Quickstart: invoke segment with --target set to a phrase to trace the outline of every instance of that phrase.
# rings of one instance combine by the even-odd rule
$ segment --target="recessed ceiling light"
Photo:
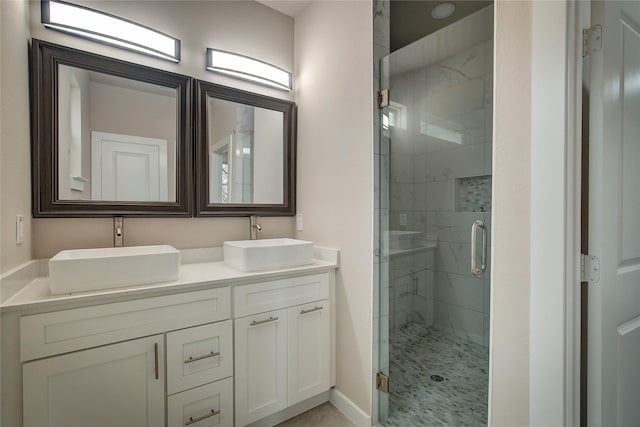
[[[445,19],[451,16],[455,11],[455,4],[447,2],[436,5],[431,12],[431,16],[435,19]]]

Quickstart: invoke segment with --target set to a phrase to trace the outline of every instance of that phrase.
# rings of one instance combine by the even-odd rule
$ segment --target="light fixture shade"
[[[41,22],[48,28],[64,32],[148,55],[157,57],[179,63],[180,57],[180,41],[170,36],[128,20],[82,6],[56,0],[41,0]]]
[[[260,84],[288,91],[292,90],[292,78],[291,73],[275,66],[259,60],[242,55],[217,49],[207,48],[207,64],[206,69],[215,72]]]

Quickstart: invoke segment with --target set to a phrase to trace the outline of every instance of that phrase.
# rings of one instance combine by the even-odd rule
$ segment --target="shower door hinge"
[[[582,56],[586,57],[600,50],[602,46],[602,25],[595,25],[587,29],[583,29],[583,42],[582,40],[583,49]]]
[[[384,374],[380,372],[376,374],[376,389],[386,393],[389,393],[389,377]]]
[[[598,283],[600,274],[599,271],[599,261],[598,257],[582,254],[580,256],[580,281],[583,282],[594,283]]]
[[[378,108],[383,108],[389,106],[389,89],[385,89],[380,91],[379,90],[377,97]]]

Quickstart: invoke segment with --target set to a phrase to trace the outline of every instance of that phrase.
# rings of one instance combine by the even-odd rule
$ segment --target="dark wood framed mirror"
[[[192,81],[189,77],[33,39],[31,47],[32,169],[33,217],[175,216],[192,216],[193,171],[192,118]]]
[[[293,102],[261,95],[202,81],[196,79],[194,83],[196,142],[196,216],[282,216],[295,215],[296,143],[296,106]]]

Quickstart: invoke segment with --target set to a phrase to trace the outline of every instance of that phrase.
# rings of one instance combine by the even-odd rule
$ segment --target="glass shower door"
[[[490,270],[488,256],[490,252],[493,47],[492,26],[493,10],[491,6],[384,57],[381,63],[381,87],[389,89],[389,104],[381,109],[380,150],[378,160],[380,258],[379,267],[379,369],[389,380],[389,392],[379,392],[379,422],[385,426],[457,425],[487,425]],[[483,25],[490,26],[479,34],[470,34],[468,28],[479,28]],[[472,268],[472,241],[476,254],[474,272]]]

